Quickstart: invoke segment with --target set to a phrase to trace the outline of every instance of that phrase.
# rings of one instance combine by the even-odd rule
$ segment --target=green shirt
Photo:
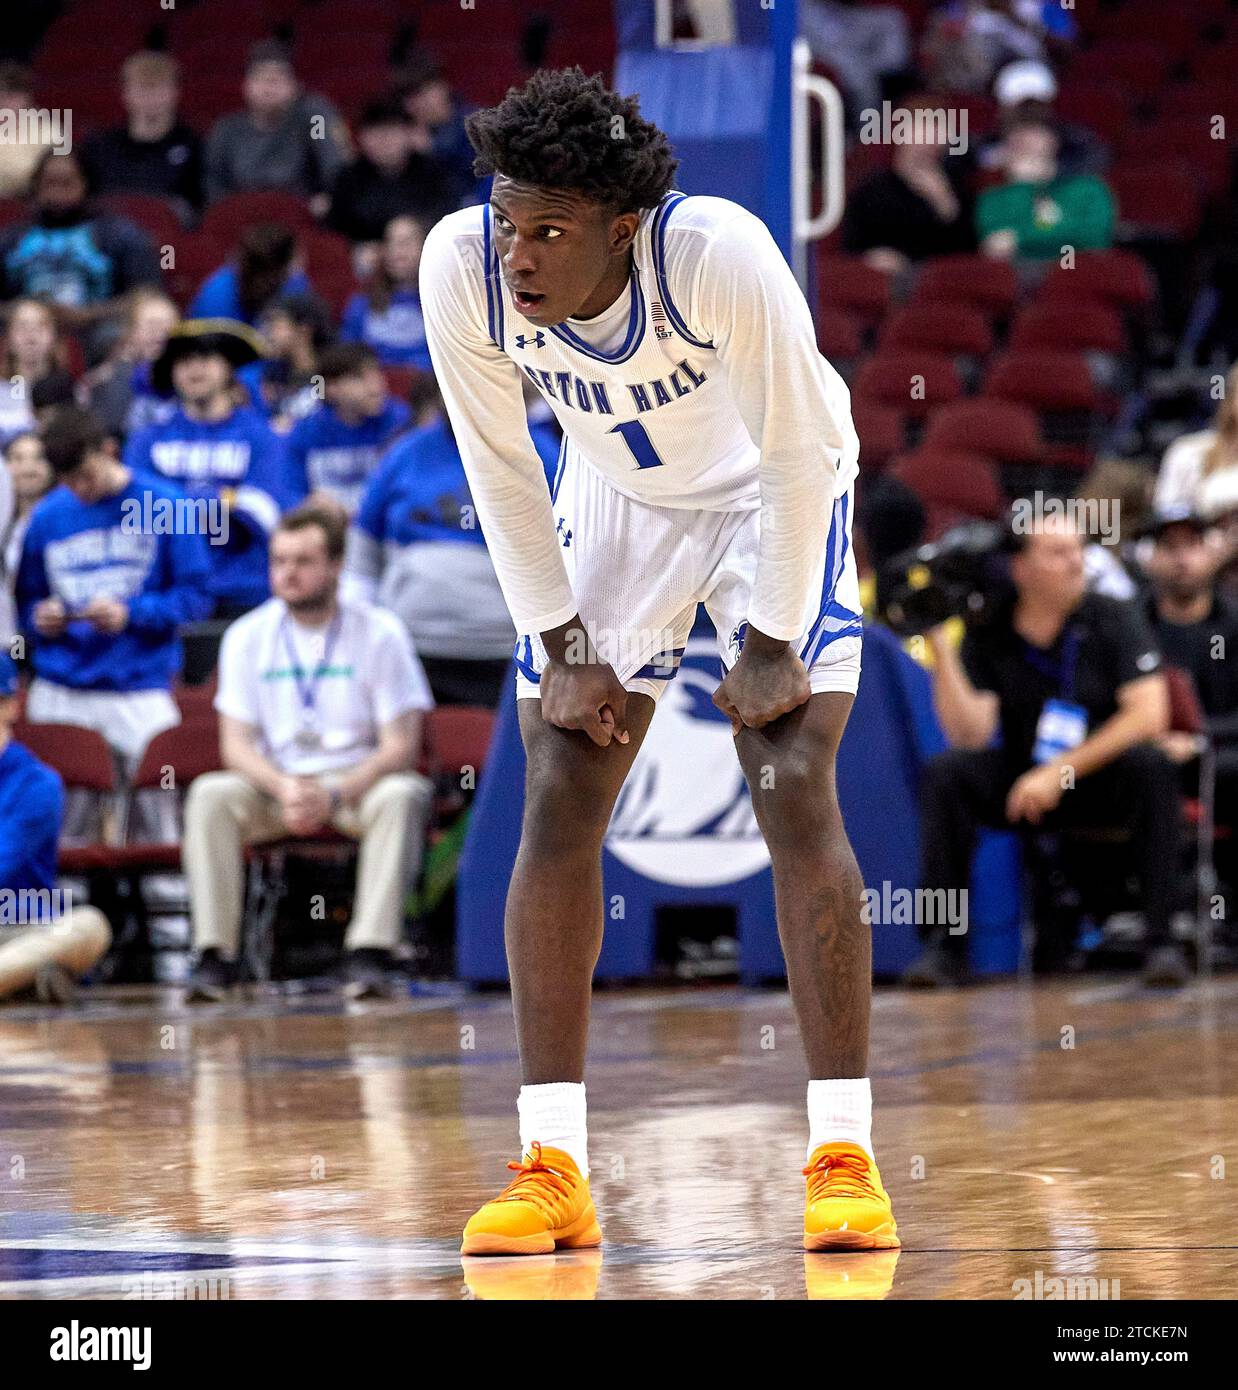
[[[1057,258],[1065,245],[1080,250],[1108,248],[1112,242],[1116,206],[1106,183],[1089,175],[1058,178],[1044,184],[1013,183],[986,190],[978,200],[976,210],[977,229],[981,241],[995,231],[1010,229],[1016,233],[1019,256],[1035,259]]]

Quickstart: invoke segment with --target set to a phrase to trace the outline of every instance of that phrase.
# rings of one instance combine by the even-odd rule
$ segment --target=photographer
[[[1142,908],[1147,926],[1145,983],[1178,986],[1188,977],[1183,952],[1169,939],[1181,837],[1177,774],[1174,765],[1154,741],[1168,729],[1168,696],[1159,655],[1142,617],[1132,605],[1086,591],[1082,537],[1063,519],[1046,520],[1010,538],[1013,596],[984,626],[970,628],[958,653],[938,626],[927,634],[934,658],[934,702],[952,749],[931,760],[924,770],[922,880],[924,887],[965,890],[979,826],[1054,829],[1123,827],[1130,832],[1142,880]],[[957,984],[966,978],[964,938],[924,928],[925,952],[905,973],[905,983],[924,986]],[[1074,943],[1046,938],[1037,940],[1035,965],[1043,971],[1063,963]]]

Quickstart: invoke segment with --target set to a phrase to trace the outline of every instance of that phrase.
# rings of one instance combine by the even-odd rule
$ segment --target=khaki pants
[[[230,961],[237,959],[243,910],[244,847],[289,835],[277,803],[238,773],[213,771],[196,778],[187,794],[182,858],[188,882],[194,947],[199,951],[213,948]],[[419,867],[431,802],[432,786],[426,777],[411,772],[385,775],[374,784],[356,807],[344,806],[332,822],[335,829],[360,841],[354,911],[345,939],[346,949],[375,948],[390,950],[400,943],[403,899],[408,883]]]
[[[0,999],[34,984],[39,971],[43,966],[60,964],[75,977],[81,977],[106,953],[111,941],[111,929],[102,912],[89,904],[71,909],[53,922],[16,928],[0,927]]]

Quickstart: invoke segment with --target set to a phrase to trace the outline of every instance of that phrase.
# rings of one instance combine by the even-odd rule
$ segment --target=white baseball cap
[[[1050,102],[1056,97],[1058,89],[1056,78],[1047,64],[1036,59],[1021,59],[1007,64],[997,74],[994,85],[994,97],[1001,106],[1006,107],[1030,100]]]

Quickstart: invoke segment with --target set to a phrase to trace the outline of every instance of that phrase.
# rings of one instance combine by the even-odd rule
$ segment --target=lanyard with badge
[[[1080,631],[1072,625],[1064,636],[1060,658],[1056,663],[1029,643],[1024,642],[1024,658],[1040,673],[1056,681],[1058,686],[1058,697],[1049,699],[1044,703],[1038,719],[1032,757],[1034,764],[1042,765],[1079,746],[1087,736],[1088,717],[1086,708],[1073,700],[1075,676],[1081,640]]]
[[[332,653],[340,632],[342,615],[337,612],[328,630],[321,658],[314,669],[303,679],[304,672],[293,640],[287,612],[280,621],[280,636],[290,661],[292,674],[297,686],[300,709],[300,726],[294,738],[295,747],[306,752],[321,750],[323,743],[322,733],[317,707],[317,684],[329,669]]]

